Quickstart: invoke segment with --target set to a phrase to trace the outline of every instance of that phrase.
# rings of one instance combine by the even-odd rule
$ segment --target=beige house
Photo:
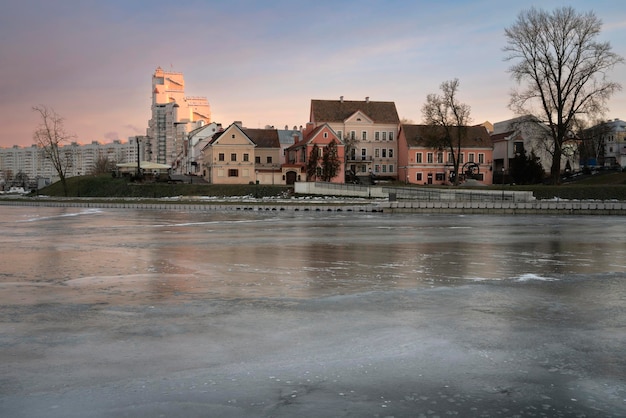
[[[344,100],[343,96],[338,100],[311,100],[310,121],[316,128],[326,123],[335,131],[339,139],[346,144],[346,173],[362,178],[371,176],[398,179],[397,154],[398,149],[397,142],[400,122],[394,102],[370,101],[368,97],[363,101],[352,101]]]
[[[202,150],[202,176],[211,184],[248,184],[252,183],[267,184],[285,184],[281,170],[281,156],[280,145],[276,129],[243,129],[240,122],[235,122],[222,131],[217,132]]]

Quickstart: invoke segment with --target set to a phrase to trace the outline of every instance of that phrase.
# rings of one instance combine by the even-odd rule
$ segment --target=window
[[[427,163],[432,164],[433,162],[433,154],[434,153],[430,152],[428,153],[427,154]]]
[[[417,154],[416,152],[415,161],[417,163],[422,163],[422,154],[423,153],[419,152]]]
[[[340,129],[338,132],[337,130],[337,135],[340,140],[344,139],[343,138],[343,133]]]
[[[225,154],[223,153],[219,153],[218,158],[219,161],[224,161],[225,159]]]
[[[272,162],[272,156],[267,156],[267,164],[271,164]]]
[[[382,172],[385,173],[386,173],[387,166],[383,164],[382,167]]]
[[[361,167],[360,170],[363,174],[364,173],[366,172],[366,166],[364,165],[359,166]]]
[[[361,154],[362,160],[365,160],[367,155],[367,151],[364,147],[362,150],[361,148]]]
[[[474,162],[475,154],[473,153],[468,153],[468,162]]]
[[[323,138],[328,138],[328,132],[324,132],[323,134]]]
[[[255,156],[255,162],[256,164],[260,164],[261,162],[261,157],[259,156]]]
[[[442,164],[443,162],[443,154],[442,152],[438,152],[437,155],[437,162],[438,164]]]
[[[394,139],[394,134],[393,132],[389,132],[389,141],[393,141]]]
[[[248,162],[249,160],[249,155],[248,153],[244,153],[243,156],[243,160],[244,162]]]
[[[375,140],[378,141],[380,140],[380,133],[381,132],[377,131],[375,133]]]
[[[485,154],[483,153],[479,153],[478,156],[478,163],[480,164],[484,164],[485,162]]]
[[[386,158],[387,156],[387,149],[384,149],[383,147],[382,152],[382,158]]]
[[[388,154],[389,158],[393,158],[393,149],[389,149],[388,152]]]
[[[389,166],[389,172],[392,173],[394,172],[394,166],[395,165],[391,164]]]
[[[444,181],[445,177],[444,173],[436,173],[435,177],[436,181]]]
[[[374,167],[374,171],[375,173],[379,173],[380,171],[380,167],[377,163]]]
[[[238,177],[238,169],[229,169],[228,172],[228,177]]]
[[[453,154],[450,152],[448,152],[447,161],[448,163],[452,164],[453,162]]]
[[[231,153],[231,161],[237,161],[237,154],[235,153]]]
[[[459,164],[463,164],[464,162],[463,153],[460,153],[458,156]]]
[[[374,151],[374,157],[377,158],[380,156],[380,149],[376,148]]]
[[[416,173],[416,181],[422,181],[422,173]]]
[[[365,141],[367,140],[367,133],[366,131],[362,131],[362,140]]]
[[[350,134],[350,138],[351,140],[355,140],[356,138],[356,133],[355,131],[351,131]]]
[[[382,140],[385,141],[386,139],[387,134],[386,132],[382,132]]]

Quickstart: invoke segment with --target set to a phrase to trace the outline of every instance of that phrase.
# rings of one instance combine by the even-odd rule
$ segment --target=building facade
[[[303,133],[303,139],[288,148],[286,155],[287,160],[283,166],[283,171],[285,178],[286,184],[292,184],[298,181],[312,181],[319,180],[325,177],[323,172],[324,168],[323,158],[331,143],[335,146],[335,158],[341,162],[336,173],[329,181],[333,183],[345,183],[345,145],[338,137],[334,130],[327,123],[314,128],[313,124],[309,124]],[[316,172],[311,177],[307,169],[312,158],[317,160],[316,167]],[[318,156],[314,155],[315,150],[317,150]]]
[[[373,176],[381,178],[398,179],[397,164],[397,154],[398,148],[397,141],[400,122],[394,102],[371,101],[368,97],[363,101],[349,101],[340,96],[340,100],[311,100],[310,121],[315,127],[327,124],[334,130],[340,140],[345,144],[346,156],[346,171],[349,175],[363,179],[368,179]]]
[[[619,119],[614,119],[614,120],[606,122],[602,125],[602,129],[597,130],[602,134],[602,141],[604,145],[604,166],[609,167],[626,167],[626,122]]]
[[[175,172],[184,173],[186,168],[183,161],[185,141],[188,132],[211,122],[211,112],[209,103],[205,97],[191,96],[185,96],[185,84],[183,74],[178,72],[167,72],[158,66],[152,77],[152,93],[151,118],[148,123],[146,143],[144,147],[145,153],[142,159],[163,164],[169,164]]]
[[[36,145],[28,147],[15,146],[10,148],[0,148],[0,185],[11,185],[17,178],[21,182],[25,180],[33,187],[40,186],[57,180],[58,174],[42,148]],[[68,169],[65,177],[69,177],[92,174],[99,159],[105,158],[111,163],[117,163],[136,162],[138,153],[136,142],[132,138],[127,142],[122,142],[118,140],[104,144],[94,141],[86,145],[81,145],[75,142],[64,145],[60,150],[62,154],[68,161]]]
[[[399,141],[399,154],[398,161],[401,178],[405,183],[425,185],[442,185],[452,183],[454,170],[452,153],[447,149],[436,149],[429,145],[427,138],[431,135],[434,127],[423,125],[404,124],[400,126]],[[458,155],[459,163],[459,172],[462,181],[474,180],[484,184],[493,184],[493,148],[490,136],[486,128],[481,125],[477,126],[463,127],[467,132],[461,142],[461,147]]]

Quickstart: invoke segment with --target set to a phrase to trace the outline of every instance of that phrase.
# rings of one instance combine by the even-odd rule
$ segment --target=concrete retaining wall
[[[550,214],[579,215],[626,215],[626,202],[610,201],[545,201],[523,202],[470,202],[462,201],[458,202],[444,201],[433,202],[423,201],[395,201],[385,205],[384,212],[395,213],[439,213],[462,214]]]
[[[329,204],[296,202],[292,203],[233,202],[223,203],[180,203],[164,202],[160,203],[83,201],[41,200],[19,199],[21,200],[0,200],[0,205],[16,206],[99,208],[193,212],[228,211],[285,212],[345,212],[443,214],[506,214],[593,215],[613,215],[626,216],[626,202],[610,201],[567,201],[501,202],[435,201],[402,201],[362,203],[354,203],[350,202]]]

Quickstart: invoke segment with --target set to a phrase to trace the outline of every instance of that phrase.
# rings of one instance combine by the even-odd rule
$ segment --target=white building
[[[57,177],[57,173],[49,159],[45,155],[44,150],[36,145],[28,147],[14,146],[10,148],[0,148],[0,184],[10,185],[17,178],[27,178],[30,183],[35,183],[39,179],[45,179],[52,182]],[[90,174],[94,169],[99,158],[105,158],[112,163],[133,162],[137,160],[137,146],[134,140],[130,138],[128,142],[114,141],[110,143],[102,144],[96,141],[86,145],[81,145],[75,142],[62,146],[61,151],[70,161],[67,177]]]

